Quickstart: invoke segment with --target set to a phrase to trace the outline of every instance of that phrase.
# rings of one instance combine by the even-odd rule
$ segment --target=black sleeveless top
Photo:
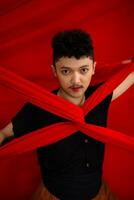
[[[51,193],[61,200],[88,200],[94,198],[97,194],[100,188],[101,184],[102,172],[104,156],[105,147],[104,143],[98,141],[90,137],[79,131],[77,131],[72,135],[53,144],[39,148],[37,150],[37,154],[42,176],[43,181],[45,186]],[[31,132],[40,128],[45,127],[58,122],[67,122],[68,120],[64,118],[58,116],[40,108],[28,102],[27,102],[12,120],[13,126],[14,136],[19,137],[23,135]],[[85,121],[92,124],[101,126],[106,127],[108,110],[112,97],[112,93],[101,102],[85,116]],[[86,99],[102,84],[100,84],[93,86],[89,86],[85,93]],[[58,89],[53,91],[53,93],[57,93]]]

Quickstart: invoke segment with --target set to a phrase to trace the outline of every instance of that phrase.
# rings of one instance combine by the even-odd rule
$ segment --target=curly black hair
[[[58,60],[59,58],[64,57],[74,57],[78,59],[82,57],[83,56],[89,57],[94,60],[94,55],[92,38],[91,38],[90,34],[80,29],[74,29],[70,30],[66,30],[61,32],[59,32],[54,36],[52,40],[53,56],[53,64],[55,67],[55,64]]]

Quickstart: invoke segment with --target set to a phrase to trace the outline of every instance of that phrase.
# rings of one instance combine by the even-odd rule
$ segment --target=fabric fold
[[[119,85],[124,78],[134,69],[134,64],[130,63],[117,73],[109,79],[106,83],[101,86],[86,100],[84,104],[81,108],[55,95],[43,88],[32,82],[21,77],[14,73],[4,69],[4,68],[0,67],[0,83],[4,86],[14,90],[25,98],[25,100],[30,102],[34,104],[55,114],[65,118],[69,120],[69,122],[59,123],[54,124],[48,127],[39,129],[39,130],[29,133],[29,134],[16,139],[1,147],[0,150],[0,158],[6,158],[7,156],[11,156],[19,154],[36,149],[36,148],[54,143],[72,134],[78,130],[80,130],[89,136],[106,143],[111,143],[109,144],[117,145],[123,148],[133,151],[134,149],[134,138],[126,135],[120,132],[105,128],[89,124],[86,124],[85,119],[84,121],[84,116],[89,112],[98,104]]]

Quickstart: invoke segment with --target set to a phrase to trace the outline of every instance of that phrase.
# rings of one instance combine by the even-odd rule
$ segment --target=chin
[[[69,95],[75,98],[79,98],[83,96],[85,94],[83,93],[78,93],[80,94],[76,93],[78,94],[74,93]]]

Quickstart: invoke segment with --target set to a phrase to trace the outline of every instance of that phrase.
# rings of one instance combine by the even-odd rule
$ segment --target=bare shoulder
[[[9,124],[8,124],[2,129],[0,131],[2,133],[6,136],[4,137],[10,137],[14,135],[13,130],[13,125],[11,121]]]

